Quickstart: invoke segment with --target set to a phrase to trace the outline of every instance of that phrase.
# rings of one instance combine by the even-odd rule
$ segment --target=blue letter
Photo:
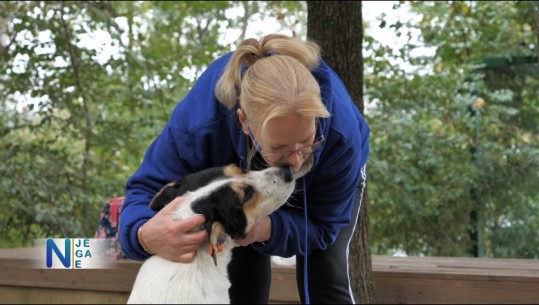
[[[49,268],[53,267],[52,266],[52,251],[53,249],[55,253],[59,260],[61,261],[65,268],[69,268],[70,266],[71,255],[70,254],[71,245],[69,237],[64,240],[65,242],[65,246],[64,248],[65,256],[61,253],[59,249],[54,242],[53,239],[47,239],[46,242],[46,266]]]

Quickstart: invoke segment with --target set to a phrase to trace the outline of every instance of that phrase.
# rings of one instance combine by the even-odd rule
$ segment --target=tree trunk
[[[346,86],[354,102],[362,114],[364,109],[363,98],[363,68],[362,45],[363,34],[362,21],[362,8],[361,1],[307,1],[308,11],[307,34],[308,38],[318,43],[321,48],[323,60],[335,70]],[[360,218],[350,245],[350,255],[349,259],[351,282],[356,301],[361,304],[369,304],[376,303],[373,282],[371,257],[368,240],[369,226],[367,203],[367,192],[365,192],[360,212]]]

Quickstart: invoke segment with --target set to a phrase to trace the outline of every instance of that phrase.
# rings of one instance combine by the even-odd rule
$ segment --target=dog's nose
[[[291,182],[293,179],[292,172],[290,168],[291,167],[285,166],[283,167],[281,172],[283,175],[285,182]]]

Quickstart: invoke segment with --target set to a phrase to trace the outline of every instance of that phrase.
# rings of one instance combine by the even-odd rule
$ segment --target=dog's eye
[[[244,195],[243,201],[244,203],[249,201],[253,196],[255,191],[254,187],[250,186],[251,185],[247,185],[242,188]]]

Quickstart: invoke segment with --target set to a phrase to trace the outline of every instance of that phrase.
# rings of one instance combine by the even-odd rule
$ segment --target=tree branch
[[[71,64],[75,78],[77,87],[79,91],[82,98],[82,101],[85,114],[85,132],[83,157],[82,168],[82,178],[84,182],[87,176],[89,160],[90,144],[90,139],[92,124],[90,111],[88,103],[84,93],[85,93],[82,83],[80,75],[81,68],[80,63],[76,56],[71,43],[71,38],[69,28],[64,15],[65,2],[62,1],[60,11],[61,16],[61,20],[64,32],[64,36]]]

